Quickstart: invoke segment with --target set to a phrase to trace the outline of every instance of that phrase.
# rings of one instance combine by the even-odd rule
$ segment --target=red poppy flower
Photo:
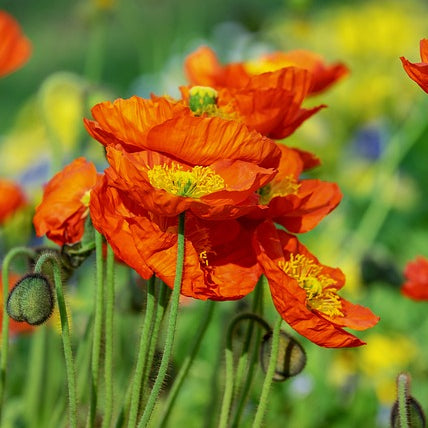
[[[13,182],[9,180],[4,179],[0,179],[0,225],[4,223],[10,215],[11,215],[26,204],[26,198],[23,192],[19,186]]]
[[[28,323],[18,322],[10,318],[9,321],[9,330],[10,334],[15,335],[15,334],[24,333],[32,331],[35,328]],[[2,273],[0,269],[0,325],[2,322],[4,306],[2,300],[3,292]],[[12,272],[9,272],[9,289],[10,291],[21,278],[21,276],[16,274]]]
[[[60,245],[76,243],[82,238],[85,220],[89,212],[89,205],[90,193],[97,180],[97,174],[95,166],[82,157],[76,159],[53,177],[45,187],[42,201],[37,207],[33,221],[37,235],[40,236],[46,234],[48,238]]]
[[[22,33],[19,25],[14,18],[4,11],[0,11],[0,77],[9,74],[22,66],[28,59],[31,53],[31,45],[29,41]]]
[[[215,107],[209,105],[207,110],[200,109],[198,113],[229,118],[243,122],[249,127],[270,138],[281,139],[290,135],[306,120],[325,106],[321,105],[310,109],[305,109],[300,106],[307,94],[310,83],[310,74],[305,70],[291,67],[279,70],[273,73],[266,73],[251,77],[246,84],[235,88],[217,87],[216,92]],[[203,96],[208,89],[214,90],[209,87],[195,86],[193,87],[180,87],[185,102],[191,101],[198,96],[198,91]]]
[[[251,245],[251,233],[236,220],[212,221],[204,221],[188,212],[186,216],[185,229],[185,257],[181,293],[186,296],[202,299],[224,300],[239,299],[252,291],[261,273],[256,257]],[[144,209],[139,202],[112,186],[109,176],[104,176],[92,191],[90,206],[91,217],[95,228],[106,237],[116,254],[127,264],[145,278],[149,278],[154,273],[169,286],[173,288],[177,250],[177,218],[159,216]]]
[[[409,62],[406,58],[400,57],[403,66],[405,70],[411,79],[415,81],[427,94],[428,92],[428,39],[422,39],[420,42],[420,49],[421,63],[413,63]]]
[[[197,85],[210,86],[215,88],[220,87],[226,87],[230,88],[245,87],[253,76],[264,74],[286,68],[294,67],[307,70],[309,75],[309,83],[306,95],[322,92],[339,79],[348,74],[348,69],[344,65],[339,63],[329,66],[325,64],[322,58],[318,55],[308,51],[299,50],[286,53],[282,52],[276,52],[265,56],[255,61],[244,63],[233,63],[222,66],[217,58],[216,53],[206,46],[202,46],[186,58],[185,65],[185,70],[189,80],[192,85]]]
[[[147,210],[157,215],[176,217],[179,213],[189,210],[201,218],[218,219],[239,217],[245,214],[256,202],[255,191],[269,182],[276,175],[280,152],[274,142],[249,129],[242,123],[217,117],[195,116],[188,107],[160,98],[149,100],[134,97],[130,99],[98,104],[91,110],[96,121],[84,120],[88,132],[107,147],[107,155],[110,167],[106,172],[114,186],[139,203]]]
[[[424,257],[420,256],[414,260],[408,263],[406,266],[404,273],[406,280],[401,290],[403,294],[415,300],[428,300],[428,259]]]
[[[355,305],[340,297],[337,292],[342,288],[346,280],[340,269],[326,266],[322,264],[300,243],[296,237],[276,229],[272,222],[265,222],[257,228],[255,242],[258,258],[268,279],[274,305],[284,320],[299,333],[318,345],[326,347],[351,347],[365,344],[361,340],[344,330],[343,326],[359,330],[363,330],[375,325],[379,319],[370,310],[359,305]]]
[[[312,229],[329,213],[339,204],[342,196],[337,184],[314,179],[301,179],[300,176],[302,172],[319,164],[319,160],[310,153],[288,147],[282,144],[278,144],[282,154],[277,174],[272,181],[257,191],[260,197],[259,203],[266,209],[261,210],[259,205],[254,208],[249,216],[255,219],[264,219],[268,218],[283,226],[289,231],[295,233],[303,233]]]

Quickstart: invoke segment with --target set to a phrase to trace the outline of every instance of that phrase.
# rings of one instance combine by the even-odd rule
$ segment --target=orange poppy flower
[[[406,266],[404,273],[406,280],[401,290],[404,295],[411,298],[415,300],[428,300],[428,259],[424,257],[420,256],[414,260],[408,263]]]
[[[309,72],[300,68],[289,67],[273,72],[249,77],[245,84],[241,82],[239,87],[217,87],[215,91],[216,97],[214,106],[208,106],[208,111],[201,109],[200,114],[219,116],[241,121],[249,127],[270,138],[281,139],[290,135],[306,120],[325,106],[321,105],[310,109],[305,109],[300,106],[308,92],[311,80]],[[198,92],[203,96],[210,87],[196,86],[180,88],[185,102],[192,102],[194,98],[198,97]]]
[[[360,339],[345,331],[342,327],[347,327],[358,330],[363,330],[375,325],[379,319],[368,309],[359,305],[355,305],[338,296],[338,292],[345,282],[345,277],[339,268],[332,268],[324,265],[301,244],[296,237],[276,229],[272,222],[266,222],[257,227],[255,244],[259,260],[268,279],[274,305],[284,320],[299,333],[318,345],[326,347],[352,347],[364,344]]]
[[[23,192],[19,186],[13,182],[9,180],[4,179],[0,179],[0,225],[4,223],[7,219],[10,216],[20,208],[26,205],[26,198]]]
[[[15,335],[15,334],[24,333],[32,331],[35,328],[28,323],[18,322],[10,318],[9,323],[9,330],[10,334]],[[9,272],[9,289],[10,291],[21,278],[21,276],[16,274],[12,272]],[[3,291],[3,287],[1,271],[0,272],[0,325],[2,322],[4,305],[2,301]]]
[[[319,164],[319,160],[310,153],[288,147],[282,144],[278,144],[282,154],[277,174],[272,181],[258,191],[261,206],[268,209],[261,210],[259,205],[255,207],[249,216],[255,219],[264,219],[268,218],[283,226],[292,233],[303,233],[312,229],[329,213],[339,204],[342,196],[337,184],[314,179],[299,179],[302,172]]]
[[[420,42],[420,50],[421,62],[417,63],[413,63],[409,62],[406,58],[400,57],[403,66],[405,70],[411,79],[415,81],[427,94],[428,92],[428,39],[422,39]]]
[[[210,86],[215,88],[220,87],[245,87],[252,76],[274,72],[280,69],[294,67],[303,69],[309,71],[309,86],[305,95],[315,94],[323,91],[348,73],[347,67],[340,63],[334,64],[330,66],[326,65],[320,56],[309,51],[297,50],[286,53],[282,52],[277,52],[266,55],[257,60],[245,63],[233,63],[225,65],[221,65],[214,51],[206,46],[202,46],[186,58],[185,63],[185,70],[189,80],[192,85],[197,85]]]
[[[204,221],[188,212],[186,216],[185,229],[185,257],[181,293],[186,296],[201,299],[225,300],[238,299],[252,291],[261,273],[256,257],[251,245],[251,232],[236,220]],[[169,286],[173,288],[177,250],[177,233],[178,223],[177,218],[159,216],[144,209],[140,203],[117,189],[106,174],[92,191],[90,206],[91,217],[95,228],[104,235],[119,258],[145,278],[149,277],[154,273]]]
[[[256,190],[269,182],[277,172],[276,168],[281,153],[274,142],[249,129],[242,123],[217,117],[195,116],[188,107],[159,98],[149,100],[133,97],[129,99],[98,104],[91,110],[96,121],[85,120],[86,129],[95,138],[107,146],[107,157],[111,167],[106,172],[114,186],[152,213],[162,216],[175,216],[188,209],[201,218],[218,219],[239,217],[247,213],[257,200],[254,196]]]
[[[44,190],[42,202],[37,206],[33,221],[37,236],[47,235],[47,237],[59,245],[70,244],[77,242],[82,238],[85,220],[89,212],[89,205],[90,193],[96,182],[97,178],[97,174],[95,166],[84,158],[82,157],[76,159],[53,177],[47,184]]]
[[[19,25],[14,18],[4,11],[0,11],[0,77],[1,77],[10,73],[21,67],[28,59],[31,53],[31,45],[29,41],[22,33]]]

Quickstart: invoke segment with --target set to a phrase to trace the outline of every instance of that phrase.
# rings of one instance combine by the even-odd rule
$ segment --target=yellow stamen
[[[267,205],[274,197],[283,196],[287,196],[292,194],[296,195],[301,185],[291,176],[286,176],[283,180],[267,184],[267,185],[258,190],[260,197],[260,204]]]
[[[85,211],[82,213],[81,217],[82,219],[87,217],[89,213],[90,196],[91,190],[90,188],[89,190],[87,190],[81,198],[80,201],[84,207],[86,207]]]
[[[278,263],[279,267],[289,276],[297,281],[300,287],[306,291],[308,308],[312,310],[316,310],[330,317],[339,316],[343,316],[342,307],[340,298],[337,294],[337,289],[333,286],[337,283],[334,279],[326,275],[322,274],[322,267],[318,265],[312,260],[301,254],[291,254],[290,260],[286,262],[282,261]]]
[[[164,190],[173,195],[197,199],[208,194],[224,189],[225,185],[223,178],[215,173],[210,167],[196,166],[190,170],[184,171],[181,165],[172,162],[171,166],[165,165],[157,165],[148,171],[148,176],[151,184],[155,187]]]

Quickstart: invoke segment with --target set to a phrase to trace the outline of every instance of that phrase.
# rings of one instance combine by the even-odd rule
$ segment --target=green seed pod
[[[38,325],[44,323],[52,314],[54,306],[54,299],[51,287],[48,280],[44,275],[33,273],[25,276],[14,286],[9,295],[7,302],[7,311],[10,317],[16,321],[20,322],[24,321],[31,325]]]
[[[306,363],[306,354],[302,346],[292,337],[282,330],[280,334],[278,356],[275,371],[273,378],[274,381],[284,381],[290,377],[297,375],[302,371]],[[269,361],[272,343],[272,332],[269,332],[263,337],[260,349],[260,363],[262,369],[266,374]]]

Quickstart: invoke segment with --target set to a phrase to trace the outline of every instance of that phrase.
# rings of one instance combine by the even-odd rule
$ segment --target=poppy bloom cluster
[[[77,191],[78,179],[71,179],[77,186],[70,195],[74,206],[65,216],[70,222],[61,221],[55,236],[79,236],[70,232],[59,232],[82,224],[83,196],[90,189],[89,211],[94,227],[105,236],[117,257],[147,279],[154,274],[173,288],[178,244],[178,216],[185,212],[185,249],[181,294],[198,299],[227,300],[240,299],[253,290],[262,274],[267,276],[275,306],[283,318],[300,333],[319,345],[329,347],[357,346],[364,343],[342,328],[364,329],[372,326],[379,320],[369,310],[343,300],[337,293],[345,281],[342,271],[322,265],[292,234],[311,230],[340,203],[341,194],[336,184],[301,177],[303,172],[318,165],[321,161],[313,154],[287,146],[274,140],[290,135],[302,122],[321,109],[322,105],[308,110],[301,105],[310,93],[323,89],[343,75],[324,65],[317,56],[308,67],[297,66],[298,62],[261,73],[250,73],[242,64],[220,65],[212,51],[204,48],[189,56],[185,65],[192,85],[181,88],[182,99],[153,96],[149,100],[135,97],[97,104],[92,109],[93,119],[84,119],[85,126],[90,135],[104,146],[109,166],[90,186]],[[48,233],[53,222],[44,221],[56,195],[61,196],[61,186],[59,181],[56,186],[47,185],[45,197],[36,212],[35,225],[39,234]],[[76,168],[71,165],[53,179],[64,181]],[[289,232],[279,232],[275,224],[279,224]],[[308,54],[302,54],[302,62],[307,61]]]

